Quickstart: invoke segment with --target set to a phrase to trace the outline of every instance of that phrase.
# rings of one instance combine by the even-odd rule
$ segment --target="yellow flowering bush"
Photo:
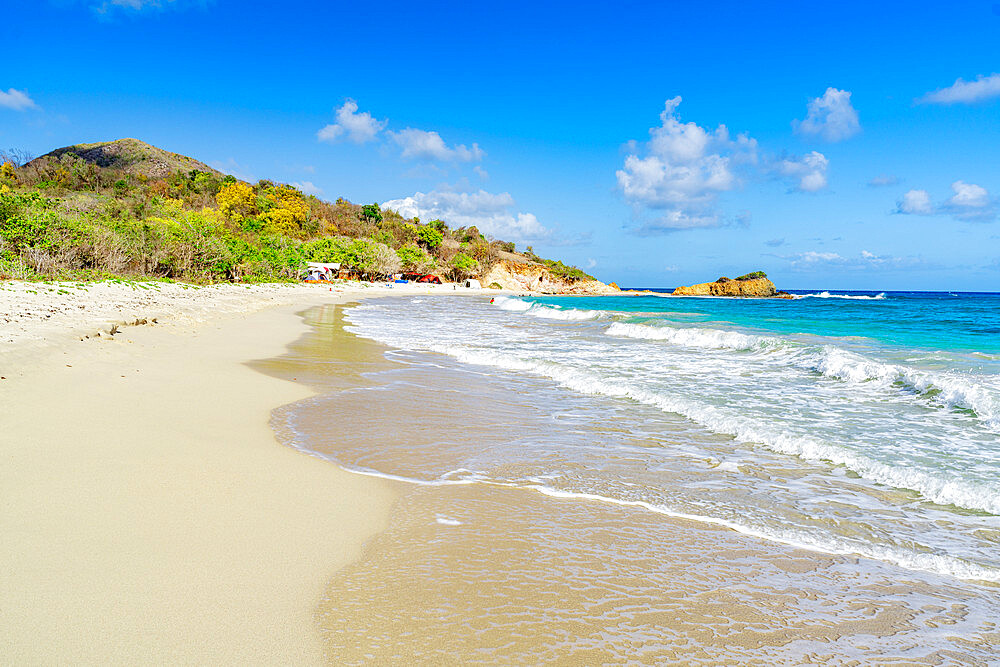
[[[289,236],[297,235],[301,230],[301,226],[308,219],[309,211],[308,203],[302,198],[301,193],[292,188],[282,186],[274,189],[270,194],[276,204],[261,216],[264,222],[263,231],[267,234],[279,234]]]
[[[7,183],[15,183],[17,179],[17,176],[14,164],[9,161],[5,161],[0,167],[0,181]]]
[[[239,221],[255,213],[257,199],[252,187],[246,184],[238,182],[233,182],[223,187],[216,196],[216,200],[219,210],[228,218]]]

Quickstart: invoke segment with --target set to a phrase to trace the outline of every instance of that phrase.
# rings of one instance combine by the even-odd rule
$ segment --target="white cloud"
[[[931,202],[929,193],[925,190],[915,190],[908,191],[904,194],[902,199],[897,204],[897,212],[902,214],[931,215],[935,212]]]
[[[888,255],[881,255],[863,249],[857,256],[844,256],[835,252],[806,251],[789,255],[777,255],[782,259],[789,261],[790,269],[798,271],[821,270],[897,270],[930,269],[936,267],[919,257],[903,257]]]
[[[1000,97],[1000,74],[995,73],[988,76],[979,75],[974,81],[968,81],[958,78],[953,85],[928,93],[916,101],[922,103],[951,104],[959,103],[970,104],[996,97]]]
[[[987,189],[975,184],[968,184],[962,181],[956,181],[951,186],[955,194],[948,201],[948,205],[966,208],[981,208],[989,205],[989,195]]]
[[[985,188],[975,184],[966,183],[959,180],[951,185],[954,194],[944,204],[943,209],[957,218],[968,220],[993,220],[996,216],[996,203]]]
[[[987,222],[995,220],[997,212],[997,202],[984,187],[959,180],[951,184],[953,195],[944,202],[936,206],[932,203],[930,195],[926,190],[909,190],[897,204],[897,213],[923,215],[948,215],[961,220]]]
[[[512,196],[507,192],[495,194],[484,191],[459,191],[444,188],[425,193],[418,192],[412,196],[381,203],[382,208],[396,211],[407,218],[418,216],[424,221],[441,218],[452,227],[459,227],[475,225],[482,233],[506,240],[522,241],[544,239],[552,232],[542,225],[533,214],[516,211],[516,205]]]
[[[773,164],[772,168],[774,172],[793,181],[795,189],[801,192],[816,192],[827,187],[827,172],[829,161],[823,154],[816,151],[813,151],[803,156],[790,156],[782,158]]]
[[[489,173],[479,165],[473,167],[474,172],[484,181],[489,179]]]
[[[867,185],[870,187],[886,187],[895,185],[899,183],[899,178],[893,175],[882,174],[871,179]]]
[[[851,92],[828,87],[822,97],[815,98],[809,101],[807,107],[808,112],[805,121],[793,121],[793,127],[800,133],[820,136],[827,141],[834,142],[840,141],[858,134],[861,129],[857,112],[851,104]]]
[[[659,219],[642,228],[650,233],[692,228],[717,226],[720,222],[715,206],[719,194],[736,188],[740,182],[734,171],[736,165],[757,162],[757,142],[744,134],[731,141],[727,127],[721,125],[712,132],[692,122],[682,123],[675,114],[682,97],[678,96],[667,101],[660,117],[662,125],[650,129],[650,140],[643,147],[633,141],[629,147],[632,152],[625,159],[624,168],[616,172],[618,183],[627,201],[636,206],[661,211]]]
[[[22,91],[11,88],[6,93],[0,88],[0,107],[20,111],[37,108],[36,104],[30,97],[26,91]]]
[[[407,128],[398,132],[388,132],[392,140],[403,149],[401,157],[425,160],[456,161],[466,162],[479,161],[486,155],[475,142],[470,148],[462,144],[451,147],[447,145],[437,132],[411,128]]]
[[[388,122],[384,120],[377,120],[367,111],[358,113],[358,104],[352,99],[347,99],[343,105],[336,111],[336,123],[327,125],[317,132],[317,136],[320,141],[334,142],[342,137],[357,144],[373,141]]]
[[[322,194],[323,190],[315,185],[310,181],[304,181],[300,182],[294,182],[290,184],[305,194],[310,195],[318,196]]]

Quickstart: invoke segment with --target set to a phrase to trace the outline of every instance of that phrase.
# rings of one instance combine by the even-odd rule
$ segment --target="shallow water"
[[[797,301],[614,297],[531,301],[524,299],[426,299],[409,302],[371,301],[347,312],[351,331],[400,349],[393,357],[412,366],[435,364],[442,354],[469,373],[489,375],[492,385],[517,393],[530,393],[536,402],[568,406],[557,428],[540,427],[526,442],[502,443],[467,459],[463,453],[443,467],[427,465],[411,474],[420,479],[435,479],[455,468],[467,468],[472,476],[631,503],[673,515],[696,517],[780,542],[836,553],[854,553],[912,568],[969,579],[1000,583],[1000,362],[972,357],[967,347],[931,349],[911,346],[915,323],[883,321],[880,335],[872,323],[877,317],[856,312],[891,304],[892,298],[865,300],[804,299]],[[798,323],[814,330],[820,321],[851,336],[786,332]],[[975,348],[989,354],[998,342],[985,336]],[[956,309],[979,313],[980,306]]]
[[[334,578],[320,616],[332,655],[346,662],[421,658],[441,662],[559,660],[661,662],[669,660],[767,662],[792,656],[799,662],[862,659],[931,660],[951,652],[965,662],[986,663],[995,655],[1000,604],[996,580],[1000,527],[990,511],[935,502],[913,486],[948,473],[989,486],[990,463],[934,466],[932,447],[964,429],[975,432],[961,443],[975,454],[991,432],[980,416],[892,383],[855,390],[853,383],[802,364],[802,358],[838,345],[733,326],[673,325],[677,329],[711,329],[712,345],[703,345],[702,333],[625,337],[615,327],[671,328],[682,300],[661,300],[672,312],[658,321],[647,303],[640,317],[571,299],[552,305],[445,298],[371,300],[355,308],[318,310],[309,315],[317,331],[282,361],[283,369],[318,387],[320,395],[277,412],[275,426],[287,442],[358,471],[411,481],[412,492],[399,504],[391,530],[370,545],[366,557]],[[924,471],[909,487],[880,482],[875,464]],[[919,452],[904,421],[884,423],[901,408],[924,415]],[[803,437],[857,456],[841,462],[800,447]],[[852,340],[843,348],[871,363],[890,364]],[[388,349],[345,336],[339,327],[345,318],[354,332],[394,346]],[[897,448],[892,456],[862,448],[879,437]],[[775,433],[799,447],[776,447]]]

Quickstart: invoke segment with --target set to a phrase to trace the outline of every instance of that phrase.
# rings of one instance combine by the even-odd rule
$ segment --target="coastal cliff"
[[[765,277],[759,277],[743,279],[730,279],[726,277],[720,277],[717,281],[678,287],[673,291],[673,295],[690,296],[716,296],[739,297],[768,297],[781,296],[771,281]]]
[[[541,264],[526,262],[517,262],[504,259],[494,264],[480,279],[483,286],[489,286],[495,283],[508,290],[538,292],[552,294],[606,295],[621,292],[616,286],[612,286],[591,278],[581,279],[559,275]]]

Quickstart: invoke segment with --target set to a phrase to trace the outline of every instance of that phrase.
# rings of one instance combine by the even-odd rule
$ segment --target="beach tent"
[[[307,280],[331,280],[337,277],[341,269],[341,263],[336,263],[307,262]]]
[[[464,286],[467,288],[471,288],[480,289],[482,287],[480,283],[477,279],[470,279],[465,280]]]

